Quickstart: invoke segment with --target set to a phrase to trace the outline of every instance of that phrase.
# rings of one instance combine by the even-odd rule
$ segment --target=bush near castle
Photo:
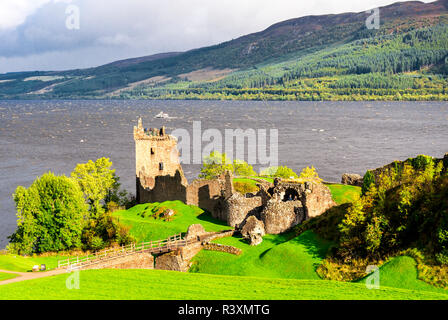
[[[101,158],[94,162],[90,161],[85,164],[78,164],[70,176],[57,176],[50,172],[36,179],[29,188],[17,187],[14,196],[17,211],[18,225],[16,232],[10,238],[9,251],[21,254],[26,254],[61,251],[75,249],[89,249],[98,250],[113,243],[126,244],[131,242],[132,238],[128,233],[128,228],[113,218],[110,212],[106,211],[106,200],[119,198],[119,202],[124,203],[130,201],[118,191],[120,185],[113,169],[111,169],[112,163],[109,159]]]
[[[412,256],[418,263],[419,278],[437,286],[448,287],[448,154],[442,160],[423,155],[404,161],[397,161],[378,169],[367,172],[364,177],[363,195],[352,203],[333,208],[323,215],[306,222],[297,228],[298,233],[311,228],[323,237],[336,242],[326,259],[318,269],[318,273],[325,278],[339,280],[353,280],[365,276],[366,265],[373,264],[381,265],[395,256],[406,255]]]

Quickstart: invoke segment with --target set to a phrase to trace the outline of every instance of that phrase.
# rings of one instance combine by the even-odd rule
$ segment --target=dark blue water
[[[280,164],[289,166],[298,172],[305,166],[314,165],[323,179],[331,181],[339,181],[342,174],[346,172],[363,174],[367,169],[381,166],[397,159],[404,159],[421,154],[442,157],[448,150],[448,104],[443,102],[412,103],[408,102],[255,102],[180,101],[0,101],[0,248],[7,244],[6,237],[14,231],[16,223],[14,204],[11,196],[18,185],[29,186],[36,177],[50,170],[58,174],[70,174],[76,164],[104,156],[111,159],[124,187],[135,193],[135,178],[134,145],[132,131],[138,117],[142,115],[145,127],[167,126],[168,132],[176,128],[184,128],[191,131],[193,121],[201,120],[203,129],[216,128],[221,130],[241,128],[266,129],[275,128],[279,129],[279,150]],[[185,165],[184,170],[190,182],[198,173],[201,165]],[[162,110],[177,119],[161,120],[153,117]]]

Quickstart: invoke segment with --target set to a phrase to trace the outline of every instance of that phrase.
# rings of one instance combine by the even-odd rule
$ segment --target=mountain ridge
[[[242,87],[238,83],[230,81],[239,77],[252,78],[247,83],[249,88],[270,89],[281,84],[285,88],[290,88],[293,82],[303,78],[303,74],[295,78],[290,78],[291,72],[281,64],[286,64],[294,69],[303,59],[317,52],[330,51],[333,46],[350,48],[349,44],[364,39],[369,42],[375,39],[373,43],[388,43],[387,36],[398,37],[410,34],[415,30],[431,29],[431,32],[442,32],[440,39],[444,40],[444,31],[435,27],[448,25],[448,0],[440,0],[429,3],[424,3],[419,1],[399,2],[380,8],[381,29],[377,30],[368,30],[364,22],[370,14],[366,12],[353,12],[338,14],[314,15],[290,19],[276,23],[263,30],[215,45],[190,50],[183,52],[170,52],[121,60],[92,68],[61,71],[41,71],[0,74],[0,98],[108,98],[112,92],[120,92],[120,98],[136,97],[155,98],[161,89],[167,89],[158,97],[167,98],[167,90],[180,90],[191,89],[188,93],[193,93],[199,87],[208,90],[217,83],[222,84],[221,91]],[[418,71],[426,67],[436,75],[442,74],[442,81],[446,80],[444,76],[444,45],[440,48],[438,36],[431,35],[431,39],[422,39],[414,35],[418,44],[436,50],[433,58],[423,57],[404,41],[394,41],[395,51],[387,54],[396,55],[405,50],[411,50],[415,60],[419,61],[411,68],[405,67],[406,71]],[[350,75],[344,66],[335,65],[334,76],[346,76]],[[353,59],[359,54],[354,51],[346,59]],[[394,74],[401,74],[401,67],[394,69]],[[274,72],[267,71],[264,65],[270,65]],[[386,49],[382,52],[378,51],[377,56],[385,55]],[[387,67],[376,72],[385,73]],[[221,72],[229,69],[233,72]],[[358,66],[358,71],[365,67]],[[397,59],[389,57],[385,60]],[[328,76],[332,74],[323,72]]]

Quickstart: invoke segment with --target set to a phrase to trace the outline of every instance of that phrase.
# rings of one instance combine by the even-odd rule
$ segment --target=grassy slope
[[[355,283],[345,283],[320,280],[315,271],[331,243],[321,239],[310,230],[293,239],[288,235],[266,235],[261,245],[254,247],[249,246],[243,239],[234,237],[216,240],[217,242],[234,246],[243,249],[243,254],[239,256],[214,251],[202,251],[194,259],[193,273],[185,274],[173,272],[140,270],[109,270],[85,271],[81,273],[81,290],[66,290],[65,285],[66,275],[0,286],[0,299],[33,299],[38,296],[48,299],[208,299],[212,298],[217,299],[448,299],[447,291],[433,287],[417,279],[417,273],[414,260],[408,257],[396,257],[380,268],[381,290],[366,290],[363,279]],[[190,224],[201,223],[209,231],[228,229],[223,223],[214,220],[200,209],[176,201],[160,204],[140,205],[128,210],[115,213],[121,221],[132,226],[131,232],[139,241],[159,239],[180,232],[184,232]],[[3,254],[0,258],[0,268],[19,271],[27,271],[35,264],[45,263],[50,267],[62,257],[46,257],[28,258]],[[162,205],[177,210],[176,219],[168,222],[148,217],[143,218],[136,214],[143,211],[152,212]],[[345,190],[349,195],[342,192],[335,197],[343,199],[358,191],[352,187],[330,188],[337,191]]]
[[[243,250],[242,254],[238,256],[220,252],[208,251],[202,250],[193,260],[194,264],[192,271],[203,273],[228,275],[251,276],[269,278],[319,279],[315,271],[318,265],[324,256],[330,243],[319,239],[313,232],[309,231],[297,237],[288,241],[288,235],[268,235],[263,238],[263,242],[257,246],[251,246],[241,238],[232,237],[217,240],[216,242],[237,247]]]
[[[406,256],[400,256],[392,259],[380,268],[380,285],[389,287],[410,289],[421,292],[425,291],[428,292],[434,292],[448,294],[447,290],[435,287],[418,279],[417,276],[416,262],[413,258]],[[362,283],[366,280],[362,279],[355,282]]]
[[[232,229],[224,223],[213,218],[198,207],[185,205],[180,201],[167,201],[169,202],[138,205],[128,210],[115,212],[114,214],[122,222],[127,225],[131,226],[131,234],[135,236],[138,242],[164,239],[175,234],[182,232],[186,232],[188,227],[193,224],[201,224],[208,231],[214,231],[227,230]],[[161,206],[172,209],[176,212],[173,221],[164,221],[160,219],[155,219],[150,215]],[[147,214],[144,218],[139,215],[137,215],[145,210]]]
[[[0,286],[0,299],[148,299],[224,299],[228,300],[263,299],[283,299],[287,300],[310,299],[448,299],[447,295],[430,292],[422,292],[383,287],[379,290],[369,290],[362,284],[315,280],[269,279],[264,279],[249,277],[234,277],[213,275],[184,273],[154,270],[92,270],[80,272],[80,290],[67,290],[66,285],[68,275],[60,275],[42,279],[16,283]]]

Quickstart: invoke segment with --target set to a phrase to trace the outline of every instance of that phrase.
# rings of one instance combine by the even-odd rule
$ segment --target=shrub
[[[392,166],[382,172],[375,183],[368,172],[365,177],[365,186],[370,185],[360,199],[354,202],[347,212],[340,226],[341,237],[340,250],[339,254],[344,257],[354,257],[373,258],[386,255],[405,249],[411,245],[416,245],[429,248],[440,263],[445,261],[444,253],[448,248],[448,219],[446,215],[448,207],[444,200],[448,195],[448,185],[441,173],[443,169],[440,162],[436,165],[430,158],[421,156],[417,160],[411,159],[398,166]],[[416,163],[417,170],[413,167],[412,163]],[[437,232],[433,232],[436,227]]]
[[[233,184],[236,191],[244,195],[248,193],[252,193],[257,191],[259,190],[258,187],[248,182],[239,181],[235,181]]]
[[[254,167],[250,165],[246,162],[241,160],[235,160],[233,164],[234,171],[234,175],[237,176],[241,176],[252,177],[257,175],[257,174],[253,168]]]
[[[132,238],[129,234],[129,228],[123,225],[115,218],[111,215],[112,214],[108,212],[102,214],[96,219],[90,219],[83,231],[82,241],[85,249],[98,250],[100,243],[97,238],[101,239],[103,247],[111,245],[114,243],[125,244],[132,242]]]
[[[304,168],[301,173],[299,177],[300,180],[304,182],[309,182],[318,183],[316,184],[322,183],[323,180],[319,177],[317,172],[316,169],[312,166],[311,168],[309,167]]]
[[[420,155],[415,158],[411,159],[410,160],[411,164],[415,170],[425,170],[427,167],[432,166],[434,165],[434,161],[432,157],[424,155]]]
[[[275,178],[275,177],[287,179],[293,178],[294,179],[298,179],[298,175],[291,169],[286,166],[281,166],[279,167],[270,167],[260,172],[260,176],[264,176],[271,177]]]
[[[234,168],[230,159],[226,155],[225,153],[221,154],[220,152],[214,151],[210,153],[210,156],[204,158],[204,162],[199,177],[203,179],[214,179],[227,171],[233,172]]]
[[[91,239],[90,243],[86,244],[90,247],[89,248],[95,251],[98,251],[104,248],[105,247],[105,243],[104,243],[103,239],[98,236],[93,236]]]
[[[375,183],[375,177],[373,173],[369,170],[368,170],[364,176],[363,179],[362,191],[362,195],[366,194],[369,189],[371,185]]]

